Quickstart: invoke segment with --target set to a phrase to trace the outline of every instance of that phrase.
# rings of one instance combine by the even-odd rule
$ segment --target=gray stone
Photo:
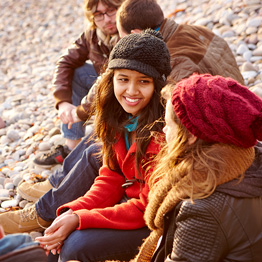
[[[248,71],[257,71],[257,70],[253,65],[253,64],[249,62],[245,62],[245,64],[244,62],[241,68],[242,73],[243,72]]]
[[[15,141],[19,139],[20,138],[19,133],[15,130],[8,130],[7,132],[7,136],[11,141]]]
[[[14,177],[13,180],[14,185],[16,188],[23,179],[20,175],[18,175]]]
[[[18,205],[19,201],[15,200],[17,199],[13,199],[11,200],[7,200],[1,203],[1,207],[4,208],[14,207]]]
[[[5,184],[5,189],[11,190],[9,189],[14,189],[14,187],[15,187],[13,183],[10,182]]]
[[[50,149],[51,147],[51,143],[49,142],[41,142],[39,145],[39,150],[42,151],[46,151]]]
[[[237,52],[237,54],[242,55],[246,52],[249,51],[249,50],[246,44],[242,44],[238,47]]]
[[[245,80],[246,79],[253,78],[257,76],[257,72],[255,71],[244,71],[246,72],[242,72],[242,74]]]
[[[9,190],[5,189],[0,189],[0,198],[2,198],[9,197]]]
[[[259,27],[262,23],[262,18],[260,17],[254,17],[256,18],[252,18],[247,21],[247,27]]]

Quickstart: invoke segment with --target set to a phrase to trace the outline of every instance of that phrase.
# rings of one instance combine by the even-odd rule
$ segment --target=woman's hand
[[[35,239],[36,241],[40,242],[41,246],[45,248],[47,250],[51,250],[52,254],[60,253],[61,248],[63,244],[63,242],[79,225],[79,219],[77,215],[73,213],[72,209],[67,211],[55,219],[49,228],[46,229],[45,234],[43,237],[39,237]]]

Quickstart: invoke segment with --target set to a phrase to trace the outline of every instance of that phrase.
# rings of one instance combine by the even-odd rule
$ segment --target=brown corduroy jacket
[[[222,38],[216,35],[206,27],[184,24],[178,24],[174,21],[170,19],[165,19],[160,28],[160,31],[165,41],[170,52],[172,71],[168,78],[177,82],[184,78],[188,77],[194,73],[200,73],[198,74],[208,73],[212,75],[220,75],[224,77],[230,77],[238,81],[239,83],[244,84],[244,81],[238,67],[234,56],[226,41]]]

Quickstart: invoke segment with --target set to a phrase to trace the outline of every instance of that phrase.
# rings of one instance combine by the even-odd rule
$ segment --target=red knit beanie
[[[262,100],[256,95],[233,79],[220,76],[212,76],[208,74],[199,75],[195,74],[190,77],[179,82],[173,90],[171,99],[175,113],[181,121],[184,126],[195,136],[206,141],[213,142],[218,142],[237,145],[247,148],[255,145],[257,140],[262,140]]]

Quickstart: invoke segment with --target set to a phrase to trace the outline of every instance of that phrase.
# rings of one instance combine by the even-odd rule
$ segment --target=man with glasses
[[[85,15],[89,22],[89,27],[67,50],[60,58],[57,63],[53,79],[54,94],[55,100],[55,106],[58,111],[59,118],[62,122],[62,133],[65,140],[65,145],[60,145],[53,149],[50,153],[42,155],[34,160],[35,164],[45,167],[50,167],[57,164],[62,163],[65,158],[69,153],[81,140],[85,135],[85,129],[84,122],[87,118],[86,109],[81,103],[82,98],[85,97],[92,85],[95,81],[100,73],[102,67],[106,61],[112,48],[118,40],[118,34],[116,26],[116,13],[123,0],[85,0]]]

